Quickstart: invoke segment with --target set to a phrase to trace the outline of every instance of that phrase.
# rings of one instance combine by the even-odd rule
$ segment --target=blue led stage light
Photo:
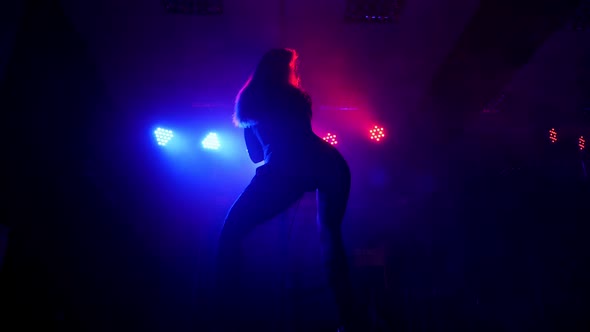
[[[166,146],[170,140],[174,137],[173,131],[166,129],[161,128],[157,128],[154,133],[158,145],[162,146]]]
[[[206,138],[202,141],[202,145],[204,149],[214,150],[218,150],[221,146],[218,136],[216,133],[209,133]]]

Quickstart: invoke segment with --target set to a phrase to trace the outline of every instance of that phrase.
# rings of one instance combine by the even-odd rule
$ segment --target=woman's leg
[[[302,197],[306,189],[306,182],[311,182],[304,178],[292,176],[273,171],[266,166],[258,167],[256,176],[232,206],[226,218],[219,240],[217,266],[217,299],[220,305],[219,309],[221,322],[230,322],[239,329],[240,324],[236,322],[240,307],[238,302],[239,296],[239,284],[241,277],[239,269],[242,242],[247,235],[259,225],[271,219],[287,209],[295,202]]]
[[[340,317],[347,330],[356,329],[363,323],[358,317],[363,317],[356,306],[350,281],[346,254],[342,236],[341,227],[349,196],[351,180],[350,170],[342,157],[338,154],[333,154],[331,161],[324,163],[330,169],[324,169],[319,176],[319,183],[317,192],[318,210],[318,223],[323,260],[327,273],[328,281],[333,292]]]

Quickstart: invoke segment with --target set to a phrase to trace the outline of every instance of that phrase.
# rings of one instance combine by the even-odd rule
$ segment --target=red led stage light
[[[370,139],[374,141],[379,142],[385,137],[384,130],[384,128],[376,125],[371,129],[369,130],[370,134]]]
[[[558,139],[557,136],[557,132],[553,127],[549,132],[549,138],[551,142],[551,143],[555,143]]]
[[[327,135],[323,137],[324,140],[332,145],[334,145],[338,144],[337,137],[335,134],[328,133]]]

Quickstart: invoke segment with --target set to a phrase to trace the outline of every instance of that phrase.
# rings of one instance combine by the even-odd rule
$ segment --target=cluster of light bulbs
[[[369,137],[372,141],[377,142],[381,142],[384,138],[385,137],[384,128],[377,125],[376,125],[369,130]],[[323,138],[324,140],[332,145],[334,145],[338,144],[338,142],[336,134],[331,133],[327,133]]]
[[[558,134],[554,127],[549,130],[549,139],[551,143],[556,143],[558,140]],[[578,139],[578,147],[580,151],[586,150],[585,149],[585,140],[584,136],[580,136]]]
[[[174,137],[174,132],[171,130],[158,127],[154,132],[157,144],[160,146],[166,146]],[[218,150],[221,146],[221,144],[217,133],[211,132],[204,139],[201,143],[204,149],[213,150]]]
[[[161,128],[157,128],[154,133],[156,138],[157,144],[161,146],[165,146],[174,136],[173,132],[170,130],[165,129]]]

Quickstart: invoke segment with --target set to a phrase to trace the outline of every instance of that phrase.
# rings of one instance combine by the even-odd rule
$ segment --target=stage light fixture
[[[349,22],[361,22],[380,23],[393,22],[400,18],[399,17],[405,4],[405,0],[346,0],[345,13],[345,20]]]
[[[332,145],[334,145],[338,144],[337,137],[335,134],[328,133],[327,135],[323,137],[324,140]]]
[[[549,138],[551,142],[552,143],[558,142],[557,141],[558,139],[557,132],[553,127],[549,132]]]
[[[370,139],[374,141],[379,142],[385,137],[384,130],[384,128],[376,125],[371,129],[369,130],[370,134]]]
[[[208,134],[204,140],[202,141],[202,145],[204,149],[214,150],[218,150],[219,149],[221,145],[217,134],[213,132]]]
[[[582,151],[585,149],[585,140],[583,136],[580,136],[578,140],[578,146],[581,152]]]
[[[171,130],[166,129],[162,128],[157,128],[154,132],[154,134],[156,138],[157,144],[161,146],[166,146],[170,140],[174,137],[173,131]]]

